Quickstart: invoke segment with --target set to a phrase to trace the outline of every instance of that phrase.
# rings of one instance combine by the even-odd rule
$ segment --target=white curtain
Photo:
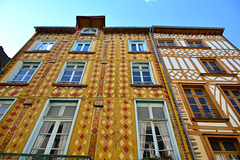
[[[55,122],[47,121],[48,122],[44,122],[41,128],[38,136],[34,144],[33,148],[45,148],[48,142],[49,138],[51,134],[47,135],[46,134],[47,133],[49,133],[52,126],[53,129]],[[39,152],[37,151],[39,150],[35,149],[31,151],[32,154],[36,154]],[[46,133],[44,134],[46,135],[42,135],[41,133]]]
[[[226,160],[225,156],[223,155],[215,155],[216,159],[217,160]],[[233,160],[234,160],[234,159],[233,158]]]
[[[62,150],[58,150],[57,154],[63,154],[66,144],[70,129],[71,125],[72,122],[61,122],[60,126],[61,125],[63,125],[62,130],[61,134],[62,133],[64,133],[64,135],[60,135],[59,149],[61,148]]]

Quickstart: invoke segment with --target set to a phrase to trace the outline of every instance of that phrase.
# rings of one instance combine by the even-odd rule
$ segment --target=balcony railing
[[[57,155],[45,154],[47,155],[41,154],[30,154],[14,153],[0,153],[0,160],[9,160],[7,159],[12,160],[91,160],[91,157],[89,156],[73,155]]]
[[[217,109],[194,109],[192,110],[195,116],[195,118],[209,118],[216,119],[220,119],[221,117]]]

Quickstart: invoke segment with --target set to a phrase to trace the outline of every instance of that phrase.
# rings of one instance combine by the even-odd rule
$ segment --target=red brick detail
[[[106,146],[103,148],[105,152],[108,150],[108,147]]]
[[[124,149],[125,152],[127,153],[129,150],[127,146],[125,146]]]
[[[1,127],[4,131],[5,130],[9,128],[6,124],[5,126]]]
[[[18,128],[14,125],[14,126],[10,128],[10,131],[13,132]]]

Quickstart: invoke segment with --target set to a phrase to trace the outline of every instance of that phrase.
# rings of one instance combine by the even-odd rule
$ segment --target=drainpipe
[[[166,85],[167,90],[169,94],[169,98],[173,108],[174,113],[176,117],[177,124],[179,128],[180,134],[183,139],[183,143],[186,153],[187,153],[187,157],[188,159],[192,159],[192,158],[189,151],[188,146],[189,145],[190,148],[192,153],[193,159],[196,160],[196,157],[193,149],[192,144],[189,137],[187,130],[182,117],[179,107],[172,89],[170,81],[168,75],[167,77],[167,72],[165,67],[164,66],[159,64],[160,67],[164,73],[163,76],[164,81]],[[158,62],[159,63],[164,64],[163,61],[162,57],[161,57],[158,49],[156,49],[156,47],[157,45],[152,32],[151,34],[150,32],[150,38],[152,42],[154,45],[154,49]],[[181,126],[181,122],[182,122],[185,134],[186,134],[187,141],[186,142],[185,137]],[[180,119],[180,121],[177,116],[177,112],[178,110],[178,112]],[[188,145],[187,144],[188,141]],[[176,110],[177,108],[177,111]]]

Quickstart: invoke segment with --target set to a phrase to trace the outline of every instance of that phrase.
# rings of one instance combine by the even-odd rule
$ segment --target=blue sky
[[[122,0],[118,1],[110,0],[40,0],[0,0],[0,44],[9,56],[13,57],[31,37],[35,31],[34,26],[75,26],[76,22],[76,16],[106,15],[106,26],[150,26],[154,25],[175,26],[221,27],[225,27],[224,36],[238,48],[240,49],[240,0],[169,0]]]

